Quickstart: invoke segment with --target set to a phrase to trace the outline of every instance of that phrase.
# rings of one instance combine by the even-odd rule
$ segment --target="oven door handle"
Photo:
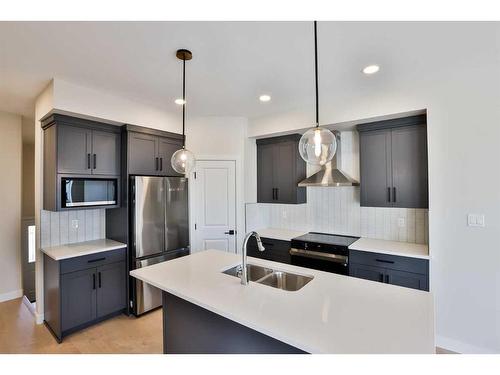
[[[348,257],[343,255],[325,253],[301,249],[291,248],[289,252],[291,256],[298,256],[323,260],[342,264],[347,266],[348,262]]]

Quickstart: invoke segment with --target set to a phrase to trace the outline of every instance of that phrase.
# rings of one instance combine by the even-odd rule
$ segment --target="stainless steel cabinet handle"
[[[91,169],[91,162],[90,157],[91,159],[91,155],[89,152],[87,155],[87,169]]]
[[[162,171],[162,159],[164,158],[160,158],[160,169],[159,167],[160,171]]]
[[[391,191],[390,187],[387,187],[387,201],[390,202],[391,202]]]
[[[159,159],[157,156],[155,159],[155,170],[158,171],[159,167],[158,169]]]
[[[393,202],[396,202],[396,187],[393,187]]]
[[[98,275],[98,285],[100,289],[101,287],[101,272],[99,272]]]
[[[93,154],[93,169],[96,169],[96,154]]]

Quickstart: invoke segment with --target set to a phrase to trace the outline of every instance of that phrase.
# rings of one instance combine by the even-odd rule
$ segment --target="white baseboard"
[[[37,313],[35,310],[35,320],[36,324],[43,324],[44,320],[44,314],[42,313]]]
[[[499,352],[489,348],[486,348],[473,345],[456,340],[441,336],[436,336],[436,346],[444,349],[452,351],[457,353],[468,354],[498,354]]]
[[[23,295],[23,290],[21,289],[19,290],[17,290],[6,293],[0,294],[0,302],[3,302],[18,298],[22,297]]]

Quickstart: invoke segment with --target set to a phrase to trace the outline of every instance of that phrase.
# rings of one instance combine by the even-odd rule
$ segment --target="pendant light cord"
[[[182,125],[183,145],[183,150],[185,147],[185,109],[186,105],[185,92],[185,67],[186,61],[184,57],[183,62],[183,98],[182,117]]]
[[[319,127],[319,99],[318,78],[318,57],[317,36],[317,21],[314,21],[314,32],[315,64],[315,84],[316,106],[316,127]]]

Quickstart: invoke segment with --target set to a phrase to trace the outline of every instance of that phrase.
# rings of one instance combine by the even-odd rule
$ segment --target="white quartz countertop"
[[[306,231],[297,231],[285,229],[269,228],[261,229],[255,231],[262,237],[279,240],[287,241],[291,241],[293,238],[301,236],[307,233]]]
[[[429,259],[429,254],[428,245],[393,241],[375,239],[365,238],[361,238],[350,245],[348,249],[363,251],[387,254],[410,257],[425,259]]]
[[[74,243],[51,247],[42,248],[41,251],[43,252],[53,259],[57,261],[70,258],[97,253],[118,249],[126,247],[126,244],[116,241],[108,239],[99,239],[97,240]]]
[[[132,271],[131,275],[160,289],[243,325],[310,353],[435,353],[434,330],[433,295],[426,292],[329,273],[249,257],[249,263],[258,264],[281,270],[313,276],[313,280],[298,291],[291,292],[251,282],[246,286],[241,285],[239,278],[221,273],[227,269],[241,263],[241,256],[216,250],[208,250]]]

